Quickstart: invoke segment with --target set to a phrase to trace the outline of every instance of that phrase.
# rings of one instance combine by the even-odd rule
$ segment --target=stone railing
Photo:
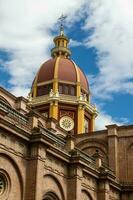
[[[37,97],[31,98],[29,102],[29,105],[33,107],[37,105],[41,105],[46,103],[55,101],[56,102],[64,102],[73,104],[77,105],[81,105],[87,108],[90,112],[94,113],[94,111],[96,115],[98,114],[96,108],[96,106],[91,104],[87,101],[87,98],[85,94],[81,94],[79,97],[71,95],[61,94],[60,94],[58,90],[55,92],[54,93],[52,89],[51,90],[49,93],[49,94]]]
[[[62,94],[60,94],[60,101],[64,101],[75,102],[77,101],[77,97],[75,96],[68,95]]]
[[[132,186],[133,188],[133,182],[121,182],[119,183],[123,186]]]
[[[31,126],[29,122],[28,117],[27,117],[20,113],[16,110],[11,107],[2,101],[0,99],[0,109],[7,114],[3,117],[6,119],[6,120],[14,124],[15,125],[19,126],[21,128],[28,130],[32,127]]]

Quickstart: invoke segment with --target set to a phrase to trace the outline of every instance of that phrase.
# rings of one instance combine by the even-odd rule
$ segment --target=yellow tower
[[[60,34],[54,38],[54,42],[55,46],[51,51],[52,58],[42,64],[36,75],[32,85],[31,92],[32,99],[29,104],[35,109],[43,115],[48,118],[54,118],[58,123],[60,127],[66,131],[70,131],[74,134],[79,134],[87,132],[89,133],[94,131],[94,122],[97,115],[97,111],[95,106],[90,103],[90,92],[88,82],[86,77],[82,71],[70,58],[71,52],[68,48],[69,39],[64,35],[64,30],[61,24]]]

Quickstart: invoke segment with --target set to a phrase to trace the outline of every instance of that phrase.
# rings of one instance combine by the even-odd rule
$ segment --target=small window
[[[64,40],[61,41],[61,45],[63,48],[64,44]]]
[[[76,87],[72,86],[70,88],[70,95],[76,96],[75,95],[75,88]]]
[[[38,86],[37,89],[37,96],[41,96],[44,95],[49,94],[49,93],[52,88],[52,84],[47,84],[49,85]]]
[[[87,133],[89,132],[89,120],[85,118],[84,123],[84,132]]]
[[[69,86],[68,85],[64,85],[64,94],[69,94]]]
[[[68,84],[59,84],[59,93],[62,94],[70,95],[75,96],[76,94],[76,87]]]
[[[60,84],[59,87],[59,93],[62,94],[63,92],[63,85]]]

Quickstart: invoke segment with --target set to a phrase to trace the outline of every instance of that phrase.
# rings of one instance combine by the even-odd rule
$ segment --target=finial
[[[60,21],[60,34],[61,36],[64,35],[64,22],[67,16],[65,16],[62,14],[58,20]]]
[[[60,23],[60,35],[56,36],[54,39],[55,46],[51,51],[51,56],[54,57],[60,56],[65,58],[69,58],[71,54],[71,52],[68,48],[67,46],[69,42],[69,40],[64,34],[64,23],[66,16],[63,15],[63,13],[59,19],[58,19]]]

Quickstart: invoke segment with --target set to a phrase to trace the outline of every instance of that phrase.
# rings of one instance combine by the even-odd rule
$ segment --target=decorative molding
[[[97,192],[97,188],[95,187],[90,186],[88,182],[88,184],[84,183],[81,183],[81,186],[92,191]]]
[[[52,172],[53,173],[57,174],[61,176],[66,177],[67,175],[67,165],[63,164],[63,161],[57,161],[59,160],[50,156],[47,156],[46,163],[45,161],[44,168]]]

